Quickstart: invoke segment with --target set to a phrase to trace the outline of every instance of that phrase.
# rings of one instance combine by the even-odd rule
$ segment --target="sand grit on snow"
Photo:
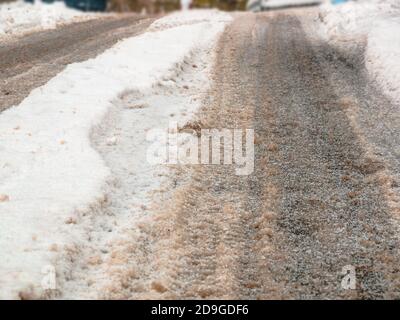
[[[47,296],[48,292],[44,292],[42,282],[44,275],[52,265],[56,267],[58,289],[62,291],[62,285],[71,277],[74,260],[85,249],[90,232],[113,233],[108,229],[100,230],[104,226],[90,222],[94,214],[107,204],[110,181],[114,181],[113,168],[107,167],[108,161],[93,149],[92,132],[115,107],[115,101],[124,98],[124,92],[145,92],[161,81],[171,82],[167,77],[177,72],[188,57],[212,45],[230,17],[226,14],[214,11],[207,13],[208,19],[199,19],[199,23],[187,24],[187,15],[182,14],[183,25],[178,26],[179,14],[171,17],[177,27],[145,33],[137,37],[126,39],[94,59],[71,65],[42,87],[36,89],[20,104],[0,114],[0,168],[0,193],[3,197],[0,203],[0,255],[2,259],[0,266],[0,298],[34,298]],[[129,153],[123,152],[116,162],[133,164],[129,169],[135,173],[143,167],[144,163],[134,152],[135,135],[129,131],[124,141],[131,148]],[[148,112],[143,115],[136,114],[143,128],[154,125],[154,112]],[[106,142],[104,148],[118,146],[121,139],[117,136],[96,138]],[[171,103],[163,104],[164,99],[153,98],[161,104],[159,108],[168,108]],[[152,180],[146,182],[143,174],[139,180],[151,188]],[[136,204],[140,204],[142,195],[138,192]],[[94,256],[88,263],[95,263],[99,260]],[[169,24],[167,17],[161,24]],[[126,158],[139,160],[131,163]],[[132,99],[132,95],[128,93],[127,98]],[[58,291],[50,291],[51,296]],[[143,150],[139,143],[138,150]],[[138,180],[133,177],[133,184]],[[99,230],[92,230],[98,226]]]
[[[336,6],[327,5],[323,7],[319,16],[319,22],[322,27],[323,35],[327,39],[341,50],[354,53],[356,49],[361,46],[365,46],[365,59],[366,67],[371,75],[388,95],[396,102],[400,103],[400,3],[396,0],[380,1],[376,0],[351,2]]]
[[[52,4],[48,4],[37,1],[33,4],[20,0],[13,2],[0,4],[0,36],[8,36],[22,34],[43,29],[48,29],[55,28],[57,25],[67,23],[91,19],[99,16],[99,14],[87,13],[65,7],[67,6],[62,2],[56,2]]]

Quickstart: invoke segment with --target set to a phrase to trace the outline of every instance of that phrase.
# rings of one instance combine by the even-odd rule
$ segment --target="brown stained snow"
[[[5,194],[0,194],[0,202],[8,202],[9,200],[9,196]]]
[[[265,171],[260,165],[256,176],[235,176],[233,167],[221,166],[175,167],[178,186],[171,199],[162,203],[155,218],[140,225],[142,237],[135,240],[143,243],[142,258],[146,264],[137,267],[151,272],[141,275],[136,280],[130,279],[132,285],[128,288],[132,298],[283,298],[283,288],[275,281],[270,271],[267,258],[272,250],[273,224],[277,216],[274,211],[273,202],[277,195],[276,188],[263,178]],[[214,73],[216,85],[210,93],[212,100],[205,98],[203,102],[204,107],[197,121],[190,122],[181,128],[197,130],[199,125],[204,128],[254,128],[254,113],[256,106],[254,82],[250,81],[251,73],[241,69],[240,63],[231,52],[239,42],[244,55],[252,40],[246,36],[256,21],[251,20],[240,20],[223,35],[218,50],[217,68]],[[121,283],[110,289],[108,298],[119,298],[128,294]],[[231,45],[227,45],[234,34],[238,40]],[[263,136],[261,143],[266,142]]]
[[[132,234],[123,252],[114,256],[124,265],[126,256],[136,259],[134,265],[126,266],[116,273],[116,281],[105,290],[104,298],[194,298],[198,299],[221,298],[279,299],[302,298],[400,298],[400,285],[398,223],[399,207],[393,168],[384,156],[378,158],[357,112],[373,99],[374,92],[360,94],[356,85],[349,80],[358,71],[359,66],[333,59],[336,51],[316,37],[307,39],[297,18],[278,14],[239,15],[220,39],[214,71],[214,87],[204,100],[198,119],[187,124],[186,129],[213,128],[255,128],[255,172],[249,176],[236,176],[230,166],[211,166],[175,167],[174,181],[160,195],[162,200],[149,209],[156,214],[138,223],[140,232]],[[342,267],[349,264],[356,268],[357,290],[345,290],[340,287]]]
[[[253,128],[255,132],[255,170],[250,176],[237,176],[231,166],[172,166],[169,180],[154,197],[154,204],[140,207],[144,215],[133,224],[124,226],[124,234],[90,255],[83,261],[79,280],[89,291],[99,287],[98,279],[111,280],[94,296],[109,299],[224,299],[235,299],[400,298],[399,209],[397,162],[386,154],[384,147],[391,152],[390,135],[384,131],[390,128],[396,134],[400,126],[395,114],[376,111],[378,106],[385,111],[391,107],[362,76],[362,66],[353,63],[358,58],[334,58],[341,54],[317,37],[306,37],[297,17],[276,13],[239,15],[220,38],[213,74],[213,88],[203,97],[203,107],[196,118],[180,126],[180,130],[198,135],[201,128]],[[340,287],[342,267],[349,264],[356,268],[357,290],[345,290]],[[72,245],[66,249],[72,264],[80,254],[81,248]],[[186,88],[182,90],[192,95],[196,90],[195,85],[189,83]],[[77,224],[75,216],[64,223]],[[138,107],[124,100],[126,108]],[[104,207],[112,206],[112,201],[104,201]],[[21,294],[21,298],[31,298],[28,292]],[[196,70],[204,68],[196,60]],[[113,226],[100,223],[106,229]],[[377,152],[377,144],[383,148]]]

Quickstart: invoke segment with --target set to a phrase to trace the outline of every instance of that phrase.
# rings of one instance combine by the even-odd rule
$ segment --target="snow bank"
[[[111,171],[112,178],[107,185],[107,204],[95,213],[90,219],[78,219],[79,228],[86,228],[88,237],[92,241],[83,241],[79,246],[80,251],[74,260],[73,271],[66,282],[61,277],[62,287],[62,299],[132,299],[149,298],[147,290],[151,290],[153,280],[161,275],[144,261],[147,252],[151,251],[148,245],[153,242],[143,227],[152,225],[157,216],[157,206],[166,202],[171,196],[171,192],[176,191],[177,181],[182,184],[182,177],[168,166],[147,162],[148,151],[153,143],[147,140],[149,129],[156,128],[165,132],[174,123],[181,127],[193,122],[205,96],[208,96],[211,84],[210,75],[214,60],[215,40],[195,49],[174,70],[149,90],[127,90],[114,101],[114,106],[92,134],[92,145],[100,154]],[[149,274],[153,272],[157,273],[154,277]],[[187,133],[187,138],[192,138],[191,134]]]
[[[400,103],[400,17],[398,18],[378,21],[371,30],[368,37],[368,43],[366,51],[366,66],[369,72],[385,91],[394,100],[398,103]]]
[[[48,4],[37,1],[33,4],[20,0],[15,2],[0,4],[0,36],[20,34],[42,29],[48,29],[55,28],[58,24],[90,19],[99,16],[99,14],[87,13],[67,8],[63,2],[56,2],[52,4]]]
[[[320,4],[328,2],[330,0],[248,0],[246,6],[247,10],[254,11],[260,11],[263,9],[276,9],[286,7],[298,7],[310,5],[320,5]]]
[[[335,6],[328,4],[326,4],[321,7],[321,11],[319,17],[322,29],[325,34],[331,41],[342,42],[347,42],[356,41],[367,36],[373,25],[376,20],[384,18],[394,13],[394,5],[388,1],[381,2],[381,1],[373,1],[349,2]]]
[[[90,134],[93,127],[99,124],[112,106],[112,101],[126,90],[147,90],[166,74],[174,70],[194,50],[215,39],[218,33],[222,31],[230,16],[215,11],[198,13],[209,17],[195,24],[187,24],[192,13],[181,14],[183,25],[161,31],[150,32],[123,41],[94,59],[71,65],[42,87],[36,89],[19,105],[0,114],[0,186],[0,257],[0,298],[37,297],[44,295],[42,284],[43,277],[41,273],[74,250],[73,242],[83,240],[85,230],[80,230],[74,217],[90,213],[92,209],[103,204],[105,200],[103,187],[111,174],[100,155],[91,147]],[[180,16],[175,14],[170,17],[175,25]],[[160,24],[169,24],[167,17]]]
[[[343,51],[354,52],[356,48],[365,45],[366,48],[365,57],[366,66],[371,75],[375,78],[385,91],[388,94],[396,101],[400,102],[400,83],[399,79],[400,63],[400,4],[397,0],[381,1],[370,1],[349,2],[341,5],[335,6],[328,5],[324,6],[319,16],[319,21],[322,28],[323,36]]]

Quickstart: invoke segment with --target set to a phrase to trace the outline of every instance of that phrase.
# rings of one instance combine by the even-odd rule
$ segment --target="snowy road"
[[[155,19],[134,15],[103,18],[67,25],[54,30],[37,32],[19,38],[1,42],[0,49],[0,112],[19,103],[34,89],[44,84],[61,71],[69,64],[86,60],[92,58],[114,45],[117,41],[127,37],[134,36],[144,31]]]
[[[196,10],[172,14],[156,19],[128,15],[110,17],[72,24],[53,30],[7,40],[0,46],[0,153],[0,298],[171,299],[361,299],[400,298],[400,120],[395,71],[387,77],[379,67],[384,61],[385,69],[398,70],[397,47],[390,47],[391,37],[381,38],[387,28],[382,24],[369,33],[363,29],[348,42],[346,27],[337,29],[335,10],[325,17],[318,8],[256,13],[227,13],[215,10]],[[188,159],[187,144],[203,134],[201,129],[253,129],[254,169],[247,175],[237,175],[235,163],[217,164],[178,161]],[[167,143],[152,140],[155,130],[185,138]],[[155,146],[159,146],[169,164],[151,162]],[[354,288],[348,289],[342,277],[354,274]],[[53,270],[54,286],[48,287],[46,270]],[[385,46],[367,40],[370,33],[373,40],[385,39]],[[383,77],[391,85],[381,87],[378,80]],[[391,59],[382,60],[388,49],[392,52]],[[328,38],[320,29],[326,23]],[[395,31],[399,25],[393,21],[389,24]],[[233,143],[224,137],[223,147]],[[392,86],[389,94],[383,89]]]
[[[10,46],[22,47],[17,60],[10,54],[3,53],[10,65],[5,77],[6,89],[10,89],[10,83],[22,81],[21,86],[29,86],[29,79],[21,78],[33,70],[31,87],[25,91],[29,95],[19,104],[0,113],[0,168],[0,255],[3,259],[0,265],[0,298],[31,298],[43,297],[96,298],[115,294],[110,288],[116,286],[127,269],[131,277],[140,260],[132,250],[141,242],[128,239],[140,233],[140,220],[151,218],[151,196],[165,179],[165,166],[153,166],[146,158],[148,145],[146,134],[151,128],[168,128],[169,121],[186,121],[199,105],[200,96],[208,87],[208,75],[213,56],[212,50],[219,35],[231,18],[229,14],[216,11],[196,11],[164,17],[154,21],[144,20],[137,22],[134,17],[123,18],[82,25],[71,25],[64,31],[49,31],[54,41],[46,45],[47,35],[41,33],[33,44],[28,38],[19,39]],[[43,268],[56,271],[57,281],[50,290],[42,284]],[[42,52],[54,47],[47,56],[31,61],[32,67],[18,61],[33,52]],[[37,78],[47,71],[55,75],[41,86]],[[67,40],[76,49],[71,52],[64,44]],[[118,38],[127,37],[109,48]],[[60,60],[70,64],[56,64]],[[6,100],[8,108],[12,101]]]
[[[298,298],[304,299],[327,298],[399,298],[399,225],[396,206],[398,163],[390,156],[398,137],[400,122],[392,103],[371,83],[364,65],[362,47],[348,60],[315,33],[304,31],[302,25],[308,25],[312,29],[312,16],[292,12],[240,16],[230,25],[220,39],[214,74],[215,83],[199,114],[199,122],[205,128],[253,128],[255,132],[255,172],[248,176],[237,176],[230,166],[199,166],[187,169],[178,168],[180,181],[171,200],[165,203],[156,221],[141,228],[148,231],[142,255],[151,272],[132,281],[132,288],[149,288],[142,294],[131,290],[132,297],[184,298],[279,299]],[[342,270],[349,266],[357,271],[357,290],[346,290],[341,286]]]

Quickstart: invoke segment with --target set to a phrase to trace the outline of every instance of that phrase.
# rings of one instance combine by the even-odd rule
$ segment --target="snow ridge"
[[[79,226],[79,218],[92,214],[107,201],[105,187],[111,177],[110,170],[100,155],[93,149],[90,134],[93,128],[99,125],[112,107],[117,97],[127,90],[146,91],[179,66],[181,62],[197,48],[208,46],[224,28],[229,15],[217,12],[210,12],[206,21],[147,33],[122,41],[94,59],[70,65],[45,85],[36,89],[20,104],[0,114],[0,149],[1,155],[0,194],[8,197],[0,203],[0,254],[2,261],[0,268],[0,298],[34,298],[47,296],[42,286],[43,270],[77,254],[77,243],[81,243],[87,230]],[[61,272],[64,278],[70,270],[57,270],[57,276]]]
[[[337,6],[327,5],[323,7],[318,20],[322,29],[322,35],[340,49],[349,52],[355,51],[355,49],[361,46],[365,46],[365,61],[366,67],[371,75],[388,95],[396,102],[400,102],[400,80],[399,76],[400,66],[400,6],[397,0],[382,1],[378,0],[350,2]]]

